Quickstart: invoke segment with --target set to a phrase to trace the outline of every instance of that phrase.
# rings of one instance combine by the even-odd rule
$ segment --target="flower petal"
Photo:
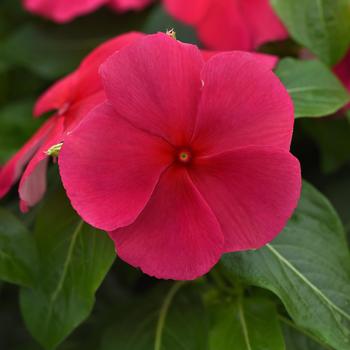
[[[225,252],[259,248],[269,242],[278,235],[285,225],[296,207],[300,195],[301,185],[301,177],[299,161],[287,151],[265,147],[253,146],[199,159],[190,174],[194,183],[212,209],[221,225],[225,238]]]
[[[62,111],[68,107],[72,100],[74,100],[77,93],[77,86],[78,76],[76,72],[75,72],[58,81],[40,96],[36,103],[34,107],[34,115],[37,117],[41,115],[50,111],[56,110],[60,110]]]
[[[198,1],[202,4],[197,4],[198,0],[195,7],[187,7],[190,5],[178,5],[177,3],[185,2],[176,0],[166,0],[171,4],[167,6],[170,13],[181,20],[191,24],[195,25],[200,39],[207,47],[218,50],[241,50],[250,51],[264,43],[269,41],[285,39],[287,36],[287,32],[279,19],[273,10],[268,0],[206,0]]]
[[[205,64],[202,74],[202,79],[204,85],[198,115],[196,128],[193,139],[199,148],[207,152],[215,153],[251,145],[266,145],[289,149],[292,135],[294,121],[292,101],[285,88],[268,65],[254,55],[242,52],[231,52],[216,55]]]
[[[59,158],[59,164],[62,181],[73,206],[84,220],[95,227],[105,230],[112,230],[132,223],[143,209],[148,201],[159,179],[160,174],[166,169],[172,160],[172,147],[162,139],[144,132],[134,127],[116,114],[111,106],[107,104],[102,104],[90,113],[73,132],[66,136]]]
[[[99,66],[108,58],[117,51],[130,44],[141,37],[145,36],[145,34],[140,32],[133,31],[127,33],[116,36],[116,37],[106,41],[100,45],[89,54],[82,62],[79,68],[83,70],[87,69],[91,69],[96,70],[96,73],[98,73]]]
[[[288,34],[282,23],[274,12],[269,0],[242,0],[240,3],[243,18],[245,19],[247,23],[246,25],[249,26],[249,30],[251,34],[253,48],[256,48],[263,44],[267,42],[286,39],[288,36]]]
[[[177,19],[184,22],[188,24],[195,24],[199,22],[204,18],[208,11],[210,7],[212,0],[190,0],[192,1],[184,0],[164,0],[165,6],[168,12]]]
[[[55,126],[51,129],[44,142],[37,151],[33,158],[29,162],[21,178],[19,185],[19,196],[21,200],[21,211],[26,212],[30,206],[31,207],[38,203],[43,197],[46,190],[46,176],[47,166],[49,158],[46,152],[51,147],[61,142],[63,137],[63,118],[57,117],[59,118],[55,118]]]
[[[86,14],[95,10],[99,7],[107,2],[109,0],[54,0],[56,1],[48,0],[24,0],[24,5],[26,9],[34,13],[36,13],[60,23],[63,23],[71,20],[78,16]]]
[[[129,33],[123,34],[107,41],[99,46],[88,55],[82,62],[77,71],[78,77],[78,94],[75,99],[79,100],[102,90],[103,89],[99,71],[100,66],[113,54],[132,43],[145,35],[143,33],[135,32],[131,32]]]
[[[110,3],[112,7],[121,12],[131,10],[140,10],[144,8],[152,2],[154,0],[110,0]]]
[[[117,51],[145,35],[138,32],[129,32],[107,41],[94,50],[84,59],[79,67],[76,71],[59,81],[50,88],[40,97],[35,106],[34,113],[37,116],[52,110],[60,110],[62,115],[75,103],[79,103],[81,99],[85,99],[91,95],[102,91],[102,86],[99,74],[99,67],[106,59]]]
[[[143,272],[158,278],[182,280],[189,280],[194,279],[208,272],[221,257],[223,245],[223,236],[219,225],[211,210],[193,185],[185,169],[173,167],[163,174],[153,195],[146,207],[134,223],[127,227],[109,233],[115,243],[118,256],[129,264],[141,268]]]
[[[101,71],[107,97],[118,113],[139,128],[160,136],[173,143],[181,143],[188,142],[192,134],[196,115],[198,101],[201,87],[200,74],[203,64],[203,58],[197,47],[177,41],[164,34],[159,33],[155,35],[149,35],[121,50],[108,59],[101,67]]]
[[[45,140],[45,139],[54,125],[53,119],[49,119],[49,120],[45,122],[25,145],[0,169],[0,198],[3,197],[18,180],[20,177],[24,167],[35,153],[40,146]]]
[[[196,26],[199,39],[204,43],[206,47],[218,50],[244,50],[248,51],[252,50],[252,40],[248,25],[245,18],[242,15],[237,3],[237,0],[224,0],[214,1],[212,0],[210,8],[204,19]]]
[[[249,53],[256,58],[258,61],[259,59],[259,64],[263,64],[267,66],[266,67],[271,69],[272,70],[274,69],[278,62],[278,57],[273,55],[260,53],[253,53]],[[201,50],[201,52],[205,62],[206,62],[214,56],[223,53],[222,51],[205,50]],[[240,51],[236,51],[234,52],[238,52]]]
[[[84,98],[82,98],[72,105],[67,111],[64,115],[64,129],[66,134],[71,132],[88,114],[91,111],[96,107],[107,100],[104,92],[105,91],[101,90],[96,93]]]

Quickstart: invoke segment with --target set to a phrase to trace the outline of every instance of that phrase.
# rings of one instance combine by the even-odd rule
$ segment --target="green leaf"
[[[311,50],[315,54],[324,62],[329,65],[334,65],[343,57],[347,50],[350,40],[350,0],[270,0],[272,5],[294,39]]]
[[[197,294],[192,291],[187,291],[179,288],[183,283],[174,283],[171,289],[167,292],[156,290],[150,295],[144,296],[137,301],[133,300],[131,304],[126,306],[123,311],[116,312],[116,318],[115,323],[106,333],[103,339],[101,348],[98,350],[114,350],[118,349],[127,350],[177,350],[181,349],[192,350],[207,350],[209,325],[205,308]]]
[[[322,172],[329,173],[336,171],[345,164],[350,162],[350,123],[346,118],[334,119],[321,119],[316,121],[304,120],[302,122],[302,127],[317,145],[320,151],[320,153]]]
[[[77,67],[80,62],[91,50],[104,41],[119,34],[132,30],[136,30],[143,25],[145,18],[144,14],[129,13],[122,16],[116,16],[114,11],[109,11],[105,9],[89,15],[79,18],[74,21],[63,26],[58,26],[46,21],[36,23],[28,22],[23,24],[3,41],[0,46],[0,58],[13,66],[20,66],[30,70],[45,79],[55,79],[70,72]]]
[[[105,233],[96,230],[83,223],[80,218],[76,215],[68,204],[64,196],[60,194],[51,199],[39,214],[35,232],[35,237],[39,255],[39,269],[35,286],[21,291],[20,299],[22,315],[31,334],[47,349],[53,349],[83,321],[88,317],[94,304],[94,295],[114,260],[115,256],[113,245]]]
[[[350,95],[333,73],[322,63],[316,60],[308,61],[302,61],[290,58],[282,59],[277,68],[276,73],[284,84],[293,100],[295,109],[295,117],[318,117],[330,115],[338,110],[350,101]]]
[[[322,191],[327,197],[338,211],[343,223],[350,239],[350,212],[349,208],[350,188],[350,167],[348,166],[341,171],[336,173],[331,176],[327,176],[326,181],[322,181]]]
[[[0,75],[6,72],[7,72],[7,71],[9,68],[9,66],[7,62],[6,61],[2,61],[0,57]]]
[[[0,121],[1,125],[0,132],[0,163],[3,163],[9,159],[32,135],[42,122],[42,119],[33,119],[32,115],[33,101],[29,100],[23,100],[8,105],[0,109]]]
[[[312,335],[306,333],[299,329],[290,321],[286,319],[282,319],[284,337],[286,345],[286,350],[333,350],[327,346],[321,344],[315,339],[314,339]]]
[[[250,283],[270,290],[279,296],[291,316],[298,325],[313,333],[320,340],[339,350],[348,350],[350,345],[350,258],[343,228],[338,216],[328,201],[316,190],[310,184],[304,183],[300,203],[295,213],[282,233],[271,243],[259,250],[228,254],[224,256],[222,260],[228,271]]]
[[[0,23],[0,39],[4,38],[10,32],[18,27],[22,23],[25,18],[29,16],[28,12],[23,11],[23,7],[21,5],[18,1],[8,0],[1,0]]]
[[[14,216],[11,213],[0,208],[0,279],[9,282],[24,286],[31,286],[34,282],[35,268],[37,265],[37,254],[34,240],[24,225]]]
[[[252,298],[248,299],[238,298],[236,300],[226,301],[216,307],[214,324],[210,332],[210,350],[225,350],[229,349],[246,350],[258,350],[262,349],[275,350],[284,350],[285,348],[282,332],[277,317],[276,307],[270,301],[260,298]]]
[[[81,41],[79,44],[71,38],[61,35],[59,30],[56,32],[44,29],[39,26],[29,24],[22,27],[6,40],[0,48],[0,54],[6,62],[11,62],[12,65],[18,65],[29,69],[44,78],[50,79],[54,79],[71,71],[77,66],[83,56],[91,49],[97,45],[98,41],[90,40]]]

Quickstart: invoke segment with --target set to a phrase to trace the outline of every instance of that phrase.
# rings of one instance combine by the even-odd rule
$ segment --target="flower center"
[[[190,150],[184,149],[182,149],[178,152],[177,157],[177,158],[180,163],[187,164],[191,161],[192,157],[192,154]]]

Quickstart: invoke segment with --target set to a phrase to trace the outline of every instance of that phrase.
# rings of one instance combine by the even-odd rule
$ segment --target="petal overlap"
[[[66,137],[59,159],[60,172],[65,188],[74,208],[89,223],[94,226],[108,231],[131,224],[144,208],[152,194],[161,174],[172,163],[172,153],[171,146],[162,139],[136,128],[122,118],[116,116],[112,106],[106,103],[93,110],[81,123],[77,128]]]
[[[266,147],[253,146],[223,153],[210,157],[198,159],[196,165],[190,174],[193,182],[214,212],[220,224],[225,237],[225,252],[253,249],[259,248],[272,240],[284,227],[297,205],[301,189],[300,165],[297,159],[287,151]]]
[[[131,32],[116,37],[105,42],[95,49],[84,59],[76,70],[53,85],[44,93],[40,96],[34,107],[34,115],[38,117],[45,113],[50,112],[54,113],[49,119],[27,143],[0,169],[0,198],[6,195],[10,188],[22,177],[19,187],[20,203],[20,208],[24,211],[38,202],[44,194],[46,186],[46,172],[48,161],[45,151],[53,145],[61,142],[86,116],[91,110],[106,100],[99,74],[99,67],[107,58],[117,51],[145,35],[143,33]]]
[[[21,175],[24,168],[32,157],[43,143],[54,126],[54,120],[47,120],[32,137],[6,164],[0,169],[0,197],[4,196],[10,189],[19,179]]]
[[[49,157],[46,152],[53,146],[61,142],[63,138],[64,124],[63,118],[56,116],[54,122],[54,126],[49,132],[44,142],[43,143],[29,162],[21,178],[19,185],[20,206],[22,211],[25,212],[31,207],[38,203],[43,197],[46,190],[46,174]]]
[[[137,127],[164,138],[174,144],[189,142],[194,127],[197,107],[201,89],[200,72],[204,63],[201,53],[195,46],[181,43],[160,33],[155,35],[151,35],[137,41],[111,57],[101,66],[101,73],[107,97],[121,116]]]
[[[160,278],[190,280],[205,274],[218,260],[221,256],[224,240],[219,224],[211,210],[193,185],[186,170],[173,167],[163,174],[155,191],[146,207],[134,223],[128,227],[117,230],[110,233],[111,238],[115,241],[118,256],[135,267],[139,267],[147,274]]]
[[[289,150],[294,122],[294,111],[291,99],[282,84],[272,71],[270,66],[255,55],[242,52],[217,54],[207,62],[200,76],[204,84],[199,107],[196,127],[192,141],[204,152],[216,153],[230,150],[240,147],[254,145],[266,145],[278,147]]]

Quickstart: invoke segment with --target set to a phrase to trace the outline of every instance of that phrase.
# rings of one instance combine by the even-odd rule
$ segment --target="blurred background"
[[[94,13],[84,16],[64,25],[59,25],[25,12],[19,0],[0,0],[0,164],[5,163],[33,133],[46,118],[33,119],[32,114],[33,104],[40,94],[59,78],[74,70],[85,56],[100,43],[121,33],[134,30],[152,33],[175,28],[178,40],[199,44],[193,29],[175,21],[167,15],[160,4],[156,3],[143,11],[118,15],[107,8],[102,8]],[[158,282],[117,260],[97,294],[97,301],[93,313],[85,323],[81,326],[58,348],[59,350],[98,349],[106,350],[113,349],[113,337],[128,337],[130,329],[154,325],[153,311],[158,302],[157,294],[169,285],[165,282]],[[312,183],[328,197],[340,214],[349,236],[350,230],[350,122],[339,112],[335,115],[315,120],[305,119],[297,119],[292,150],[302,163],[303,177]],[[0,350],[40,350],[41,348],[30,336],[24,325],[18,305],[18,288],[0,281]],[[57,172],[57,165],[51,164],[49,174],[49,189],[46,202],[40,204],[27,214],[20,214],[18,207],[17,187],[13,188],[10,194],[0,201],[1,206],[13,211],[29,228],[33,226],[33,218],[45,206],[65,205],[65,200]],[[282,57],[300,55],[300,47],[290,39],[281,43],[263,46],[260,51],[276,54]],[[186,300],[179,300],[178,313],[186,312],[187,303],[193,304],[190,293]],[[132,304],[134,309],[145,316],[135,317],[127,306]],[[148,344],[147,336],[140,332],[139,337],[145,336],[141,343]],[[183,334],[190,331],[189,338],[193,337],[195,330],[186,329]],[[178,349],[187,349],[180,344]],[[150,349],[145,345],[144,350]],[[139,296],[143,296],[142,303]]]

